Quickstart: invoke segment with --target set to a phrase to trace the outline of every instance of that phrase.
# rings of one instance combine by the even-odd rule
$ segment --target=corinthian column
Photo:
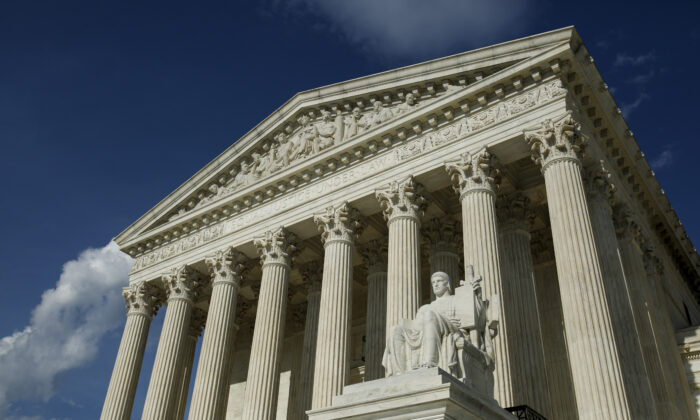
[[[464,265],[473,265],[474,271],[481,274],[484,280],[484,296],[490,297],[494,294],[501,296],[501,304],[500,313],[505,314],[503,310],[504,305],[511,304],[502,293],[503,288],[502,281],[495,209],[495,193],[500,181],[499,171],[493,167],[492,155],[484,148],[475,154],[463,153],[457,160],[446,162],[445,166],[455,185],[455,190],[459,193],[462,210],[462,217],[464,252]],[[508,407],[513,406],[513,397],[509,349],[507,340],[509,319],[504,316],[499,320],[499,332],[494,340],[495,353],[494,396],[501,406]]]
[[[387,188],[375,191],[376,196],[383,208],[384,216],[387,221],[389,233],[388,250],[387,287],[386,333],[394,325],[398,324],[401,319],[414,319],[421,303],[420,218],[422,217],[425,205],[422,185],[416,182],[414,177],[410,176],[404,180],[392,182]]]
[[[461,234],[459,224],[450,217],[445,217],[441,218],[434,218],[429,221],[423,229],[423,234],[428,243],[428,251],[431,275],[436,272],[441,271],[449,274],[452,290],[460,284],[458,282],[461,278],[459,263],[459,244],[461,244]],[[435,299],[434,294],[431,287],[431,301]]]
[[[169,420],[173,418],[177,406],[176,402],[180,389],[179,377],[181,364],[185,353],[186,343],[193,303],[196,293],[197,284],[190,274],[190,269],[184,264],[183,266],[172,269],[170,274],[163,276],[162,280],[167,294],[167,308],[146,399],[142,417],[145,420]]]
[[[655,406],[646,372],[639,340],[635,325],[621,264],[618,255],[618,245],[613,221],[611,204],[614,199],[615,186],[610,182],[610,174],[601,162],[589,168],[584,179],[589,201],[589,209],[594,237],[597,247],[610,316],[620,358],[620,366],[630,411],[632,418],[652,418],[655,414]]]
[[[319,318],[313,393],[312,408],[316,409],[330,406],[332,398],[341,393],[347,380],[349,365],[349,339],[352,301],[353,259],[354,241],[361,231],[361,225],[359,221],[359,212],[344,202],[340,206],[327,208],[325,212],[314,216],[314,221],[322,232],[321,239],[324,244],[324,260],[320,310],[323,316]]]
[[[500,237],[503,262],[503,300],[508,303],[505,307],[505,318],[509,320],[507,343],[517,343],[517,351],[511,352],[511,375],[514,405],[526,404],[546,416],[550,416],[550,406],[547,384],[541,333],[539,324],[530,238],[530,230],[534,217],[529,208],[529,199],[518,192],[501,198],[497,207],[500,224]]]
[[[644,239],[639,227],[628,208],[623,205],[616,209],[614,222],[618,239],[619,253],[629,297],[631,307],[633,311],[636,334],[640,343],[646,375],[649,380],[658,418],[662,419],[667,417],[678,418],[678,410],[673,402],[672,389],[666,383],[666,379],[654,338],[651,322],[652,314],[649,310],[649,291],[647,285],[647,274],[645,269],[643,257]]]
[[[202,345],[189,415],[190,420],[213,420],[224,419],[229,391],[233,347],[236,333],[235,322],[236,305],[239,285],[245,268],[244,263],[245,259],[244,255],[230,247],[223,250],[219,250],[212,256],[205,259],[211,275],[212,289],[205,331]]]
[[[142,282],[122,289],[127,309],[127,319],[101,415],[101,420],[126,420],[130,418],[137,384],[141,368],[146,342],[151,321],[160,303],[159,292],[156,287],[148,283]]]
[[[630,419],[630,412],[624,389],[618,352],[606,299],[604,286],[581,174],[580,156],[584,143],[579,126],[568,113],[554,121],[548,120],[538,127],[525,132],[525,137],[531,146],[533,160],[541,166],[545,181],[562,303],[566,334],[579,415],[580,419]]]
[[[176,410],[173,418],[177,420],[184,419],[187,404],[189,389],[197,342],[206,321],[206,314],[202,309],[194,308],[191,316],[188,334],[188,338],[185,343],[185,347],[183,359],[181,365],[181,369],[179,391],[179,396],[176,401]]]
[[[296,250],[294,235],[281,227],[276,230],[266,232],[265,236],[255,239],[254,243],[261,256],[262,270],[262,277],[255,322],[244,401],[243,420],[265,420],[275,418],[278,395],[279,381],[280,349],[283,340],[286,310],[286,300],[292,252]]]
[[[386,342],[386,329],[387,283],[387,242],[386,237],[376,240],[372,240],[358,248],[364,260],[367,270],[367,300],[365,356],[365,382],[385,377],[385,373],[382,364],[382,358]]]
[[[321,281],[323,274],[323,266],[317,261],[313,261],[304,265],[301,269],[302,276],[305,280],[307,287],[307,306],[304,333],[302,358],[300,371],[299,388],[295,394],[296,402],[296,408],[295,412],[291,414],[291,420],[304,420],[308,418],[305,412],[311,409],[313,393],[318,330],[320,302],[321,300]]]

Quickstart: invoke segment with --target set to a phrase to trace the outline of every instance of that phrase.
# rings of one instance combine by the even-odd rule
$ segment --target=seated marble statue
[[[383,359],[387,377],[426,367],[438,367],[460,379],[472,381],[477,374],[472,374],[476,365],[480,382],[483,376],[493,374],[493,353],[492,340],[497,330],[497,296],[492,297],[491,301],[493,308],[489,311],[489,302],[481,299],[480,277],[474,278],[472,266],[467,266],[467,280],[452,293],[449,275],[443,272],[436,272],[431,277],[431,284],[436,298],[434,302],[421,306],[413,320],[402,319],[400,323],[391,327],[387,339],[387,344]]]

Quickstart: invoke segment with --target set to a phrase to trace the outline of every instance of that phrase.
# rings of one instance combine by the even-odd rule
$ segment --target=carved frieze
[[[307,186],[289,191],[270,201],[248,210],[240,209],[239,214],[235,214],[213,225],[198,228],[185,234],[184,230],[179,232],[179,237],[173,237],[156,248],[137,256],[132,272],[136,272],[157,263],[203,245],[284,211],[287,209],[354,184],[372,174],[378,173],[417,156],[427,153],[459,140],[480,130],[533,108],[565,95],[566,91],[560,80],[556,79],[486,108],[452,120],[443,126],[402,143],[397,143],[384,153],[368,156],[359,152],[354,155],[362,157],[359,161],[348,167],[342,169],[340,173],[318,179]]]

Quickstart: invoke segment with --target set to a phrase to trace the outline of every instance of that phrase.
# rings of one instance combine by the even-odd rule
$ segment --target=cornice
[[[303,92],[297,94],[194,175],[115,238],[120,245],[131,243],[135,237],[139,236],[176,202],[186,201],[195,186],[199,188],[211,182],[239,156],[257,146],[265,138],[271,138],[276,131],[280,131],[285,123],[309,107],[332,106],[333,102],[354,101],[359,96],[374,94],[381,97],[383,89],[405,89],[409,92],[415,88],[430,91],[430,85],[439,86],[443,78],[451,78],[458,83],[461,77],[465,84],[476,81],[484,75],[475,72],[495,67],[509,66],[521,60],[527,60],[557,45],[580,42],[574,28],[568,27],[557,30],[422,63]]]

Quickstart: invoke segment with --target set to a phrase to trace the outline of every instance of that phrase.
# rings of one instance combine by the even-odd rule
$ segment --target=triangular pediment
[[[402,124],[410,126],[411,122],[436,111],[449,112],[449,108],[440,108],[442,103],[459,101],[460,97],[502,82],[511,68],[527,68],[529,61],[549,59],[548,52],[553,56],[578,38],[574,28],[570,27],[530,37],[307,91],[297,94],[212,161],[119,235],[115,239],[124,250],[154,231],[178,224],[193,217],[198,217],[207,223],[203,211],[231,197],[251,191],[249,200],[261,200],[277,192],[272,185],[261,191],[253,191],[256,185],[272,180],[280,174],[313,162],[321,156],[348,149],[346,153],[352,153],[352,145],[360,139],[380,135],[386,127]],[[333,158],[324,164],[332,166]],[[463,107],[470,106],[465,99]]]

